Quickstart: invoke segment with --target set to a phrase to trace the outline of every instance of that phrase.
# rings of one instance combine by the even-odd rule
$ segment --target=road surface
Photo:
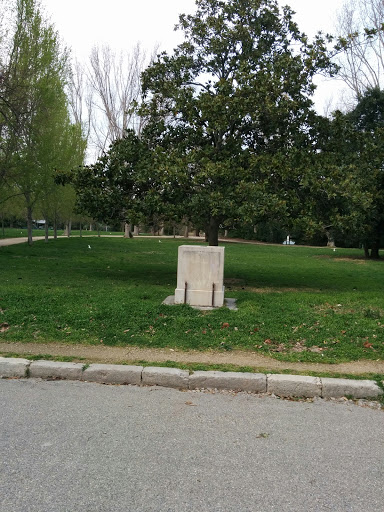
[[[131,386],[110,386],[80,382],[27,380],[0,380],[0,436],[1,441],[0,512],[303,512],[380,512],[384,510],[384,411],[332,401],[299,402],[241,393],[182,392],[164,388],[143,388]]]

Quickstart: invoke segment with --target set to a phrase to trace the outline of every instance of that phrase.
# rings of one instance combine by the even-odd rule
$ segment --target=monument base
[[[225,307],[229,309],[229,310],[236,311],[238,310],[236,303],[236,299],[232,298],[225,298],[224,301],[223,307]],[[175,302],[175,297],[176,296],[172,295],[166,298],[162,303],[162,304],[170,306],[177,305]],[[218,309],[217,307],[207,306],[199,306],[191,305],[192,308],[197,309],[203,311],[209,311],[213,310]]]
[[[180,304],[184,303],[197,306],[201,306],[222,307],[224,303],[224,287],[220,290],[214,290],[212,287],[212,291],[202,290],[195,290],[197,289],[188,290],[188,288],[175,288],[175,297],[174,304]]]

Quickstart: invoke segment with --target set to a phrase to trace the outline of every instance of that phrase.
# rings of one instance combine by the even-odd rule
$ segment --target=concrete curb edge
[[[384,392],[374,380],[360,380],[314,377],[295,375],[210,371],[197,371],[190,374],[188,371],[175,368],[161,367],[150,367],[104,364],[96,364],[84,365],[80,363],[74,363],[39,360],[35,361],[19,358],[10,358],[0,357],[0,378],[31,378],[75,380],[108,384],[125,384],[149,386],[161,386],[186,390],[191,389],[213,389],[239,391],[258,393],[269,393],[283,397],[307,397],[335,398],[349,396],[357,399],[364,398],[379,398]]]

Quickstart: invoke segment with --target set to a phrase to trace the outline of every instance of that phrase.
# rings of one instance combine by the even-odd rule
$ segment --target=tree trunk
[[[132,238],[132,225],[127,223],[124,223],[124,238]]]
[[[335,248],[335,245],[333,233],[331,228],[325,228],[325,233],[327,237],[327,247],[334,248]]]
[[[48,221],[49,220],[45,219],[45,243],[48,243]]]
[[[138,236],[140,232],[139,226],[134,226],[134,230],[133,234],[136,236]]]
[[[69,220],[65,227],[64,234],[64,236],[70,237],[71,233],[71,220]]]
[[[98,222],[97,225],[97,236],[100,237],[101,236],[100,233],[100,226]]]
[[[209,224],[207,224],[207,226],[205,228],[205,232],[204,234],[205,238],[205,242],[207,242],[208,244],[209,238]]]
[[[27,202],[27,229],[28,243],[31,247],[33,243],[32,232],[32,206],[29,202],[29,198],[26,198]]]
[[[82,223],[80,222],[79,226],[80,230],[79,228],[80,234],[79,232],[80,239],[82,236]]]
[[[54,230],[54,238],[56,241],[57,237],[57,220],[55,217],[53,226]]]
[[[379,240],[375,240],[372,244],[371,253],[371,258],[374,259],[378,259],[380,258],[379,254],[379,250],[380,246]]]
[[[219,223],[217,219],[213,217],[211,217],[208,228],[208,242],[209,246],[218,246],[218,245]]]
[[[188,238],[189,236],[189,226],[188,223],[185,227],[184,232],[184,238]]]
[[[369,258],[370,256],[369,251],[369,247],[368,249],[367,245],[364,245],[364,250],[365,258]]]
[[[4,213],[2,213],[2,234],[3,238],[5,236],[5,232],[4,219]]]

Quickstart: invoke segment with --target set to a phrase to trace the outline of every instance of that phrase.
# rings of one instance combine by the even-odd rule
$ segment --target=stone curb
[[[336,379],[337,378],[322,378],[322,397],[333,397],[335,398],[345,396],[353,396],[354,398],[377,397],[383,393],[383,390],[379,388],[374,381],[366,380]]]
[[[61,362],[39,360],[37,361],[32,361],[29,367],[29,377],[38,378],[57,379],[81,380],[84,364],[79,363]]]
[[[30,361],[26,359],[16,358],[6,358],[0,357],[0,378],[15,377],[22,378],[28,376],[28,370],[30,363]]]
[[[307,376],[232,372],[208,371],[196,371],[191,374],[187,371],[175,368],[134,366],[106,364],[96,364],[84,365],[80,363],[71,363],[51,361],[30,361],[26,359],[0,357],[0,378],[26,378],[61,379],[78,380],[110,384],[125,384],[168,387],[182,389],[211,389],[241,391],[257,393],[269,393],[283,397],[307,397],[336,398],[346,396],[350,396],[357,399],[362,398],[377,398],[384,393],[375,381],[312,377]]]
[[[296,397],[300,396],[308,398],[313,397],[322,397],[322,384],[321,379],[317,377],[288,375],[272,374],[267,374],[267,388],[269,392],[278,396],[287,397],[291,396]]]
[[[142,373],[142,384],[151,386],[156,385],[166,387],[178,388],[183,389],[188,389],[189,385],[189,372],[187,371],[174,368],[156,367],[145,367]]]
[[[143,367],[139,366],[118,365],[108,364],[91,364],[89,367],[85,368],[82,374],[81,380],[109,384],[126,384],[141,385]]]
[[[261,374],[234,372],[206,371],[197,371],[189,376],[189,389],[201,389],[201,388],[226,390],[241,391],[246,391],[258,393],[263,393],[267,392],[267,380],[266,375]]]

